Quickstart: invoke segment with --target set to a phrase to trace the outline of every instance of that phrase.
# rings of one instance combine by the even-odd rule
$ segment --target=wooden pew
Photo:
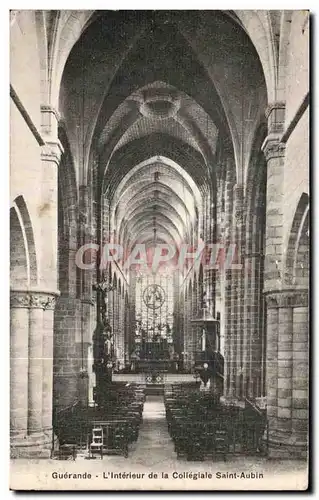
[[[76,457],[76,450],[86,448],[92,443],[92,430],[99,422],[104,424],[103,429],[104,440],[103,445],[103,453],[115,453],[127,456],[128,452],[128,445],[137,440],[140,425],[142,421],[142,415],[145,398],[144,389],[140,386],[119,385],[111,387],[108,393],[109,400],[106,404],[99,407],[84,407],[77,403],[66,408],[56,414],[54,421],[54,431],[58,439],[61,453],[56,456],[61,459],[68,454]]]
[[[261,443],[263,434],[267,426],[266,415],[256,409],[250,404],[244,408],[236,406],[223,406],[218,404],[212,395],[205,395],[191,391],[186,391],[182,388],[177,388],[173,391],[169,390],[165,395],[165,405],[168,430],[173,440],[178,457],[184,455],[190,460],[202,460],[209,457],[214,460],[221,455],[225,461],[229,454],[261,453],[262,449]]]

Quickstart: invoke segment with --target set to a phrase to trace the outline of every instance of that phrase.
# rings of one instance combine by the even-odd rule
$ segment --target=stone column
[[[278,422],[278,428],[281,429],[284,434],[290,434],[291,430],[291,408],[292,386],[292,346],[293,324],[293,312],[291,307],[281,307],[278,312],[279,327],[278,330],[278,374],[277,385],[278,389],[277,396],[278,408],[277,412]]]
[[[269,134],[265,140],[262,147],[267,163],[266,228],[264,273],[264,285],[265,291],[277,290],[281,288],[282,280],[281,274],[283,257],[283,193],[285,144],[280,142],[280,132],[283,131],[284,115],[284,109],[281,103],[275,103],[267,108],[266,115],[268,117],[269,129]]]
[[[225,336],[224,340],[225,344],[225,368],[224,393],[225,397],[232,399],[235,395],[235,387],[234,340],[232,334],[232,301],[232,269],[226,269],[225,258],[223,263],[224,291],[224,322]],[[230,243],[233,243],[231,231],[232,230],[233,208],[234,185],[232,172],[235,167],[232,158],[228,158],[226,167],[226,178],[225,185],[224,200],[221,206],[221,242],[224,244],[226,252]]]
[[[28,342],[29,320],[29,295],[25,292],[20,292],[12,291],[10,298],[10,426],[11,444],[14,445],[14,441],[25,437],[27,433],[28,407]]]
[[[308,427],[309,413],[308,409],[309,387],[309,352],[308,329],[309,322],[308,315],[308,291],[301,291],[296,294],[297,296],[293,313],[293,361],[292,384],[292,438],[295,446],[299,452],[300,456],[306,456],[308,439]]]
[[[198,278],[194,277],[194,282],[192,288],[192,297],[191,308],[190,321],[197,317],[198,310],[200,310],[201,306],[200,287],[201,289],[200,284],[195,282]],[[191,344],[192,362],[195,362],[197,346],[197,342],[201,335],[201,327],[191,322]],[[200,304],[199,306],[198,308],[198,304]]]
[[[114,341],[114,348],[116,344],[115,330],[114,321],[114,290],[111,290],[108,294],[108,316],[110,324],[112,328],[113,337]]]
[[[278,312],[281,306],[283,247],[283,190],[285,145],[280,142],[281,134],[283,132],[285,111],[283,103],[278,102],[269,105],[266,111],[266,117],[268,121],[268,135],[265,140],[262,147],[267,163],[266,228],[264,272],[264,292],[266,296],[267,307],[266,366],[266,380],[267,410],[269,425],[269,455],[274,456],[280,456],[284,454],[281,445],[286,439],[284,435],[284,415],[288,413],[278,403],[278,396],[284,396],[285,388],[280,386],[285,385],[283,376],[279,376],[287,373],[284,368],[291,370],[291,362],[288,351],[282,351],[279,341],[289,327],[290,316],[287,311]],[[286,397],[281,397],[281,405]]]
[[[56,292],[51,292],[35,290],[26,291],[12,291],[11,296],[11,396],[11,431],[12,439],[11,444],[13,457],[22,457],[26,458],[34,456],[45,458],[49,457],[52,438],[52,370],[53,358],[52,353],[53,323],[52,318]]]
[[[30,299],[29,328],[29,346],[28,385],[28,400],[29,404],[28,409],[28,434],[42,434],[42,389],[43,377],[42,373],[43,355],[43,310],[46,298],[38,294],[31,294]]]
[[[43,355],[42,364],[42,428],[45,436],[50,442],[52,430],[53,402],[53,324],[55,301],[55,297],[48,297],[43,314],[43,336],[42,357]]]
[[[267,415],[270,428],[276,426],[277,420],[277,395],[278,365],[277,361],[278,357],[278,311],[276,298],[267,297],[267,343],[266,366],[267,405]]]
[[[130,271],[128,275],[129,279],[128,286],[128,290],[129,312],[128,337],[129,353],[130,357],[135,347],[135,339],[136,317],[136,275],[134,271]]]
[[[114,315],[114,343],[116,359],[116,365],[118,366],[119,359],[120,353],[120,341],[119,320],[119,311],[120,297],[118,279],[117,282],[117,286],[115,290],[114,291],[113,301],[114,307],[113,305]]]
[[[41,108],[42,116],[42,125],[41,129],[45,143],[42,147],[41,157],[42,163],[42,177],[41,181],[42,203],[40,216],[41,222],[41,240],[43,260],[41,263],[41,270],[40,274],[41,286],[51,290],[57,290],[57,244],[58,224],[57,215],[58,169],[63,148],[58,138],[58,121],[59,117],[56,111],[50,106],[44,106]]]
[[[93,372],[93,336],[96,320],[96,307],[93,298],[88,295],[82,297],[80,311],[81,309],[81,337],[79,340],[79,345],[81,361],[79,384],[79,398],[84,405],[89,401],[93,401],[93,394],[92,389],[95,385],[95,375]]]
[[[236,184],[233,188],[233,207],[231,237],[226,239],[225,251],[225,266],[226,288],[227,292],[230,296],[228,300],[228,311],[229,317],[227,320],[229,326],[227,344],[228,342],[228,362],[230,366],[230,371],[229,390],[227,395],[231,398],[235,397],[239,397],[243,389],[243,370],[242,347],[242,338],[243,332],[242,326],[244,314],[244,306],[243,294],[244,290],[243,281],[243,269],[239,269],[237,265],[241,265],[242,243],[243,207],[243,186]],[[235,248],[236,252],[231,260],[226,258],[231,250]]]
[[[187,324],[188,346],[188,350],[187,355],[189,370],[192,370],[194,360],[193,343],[193,326],[191,322],[192,317],[193,297],[193,284],[189,289],[188,305],[187,312]]]
[[[266,374],[267,396],[267,413],[269,425],[269,456],[279,458],[283,457],[300,458],[306,454],[308,408],[308,356],[306,295],[306,291],[282,290],[267,295],[267,359]]]
[[[243,346],[243,337],[247,335],[247,332],[243,330],[244,318],[244,289],[243,276],[244,270],[235,267],[242,264],[242,254],[244,226],[243,193],[243,186],[237,183],[234,187],[234,206],[233,229],[233,240],[231,244],[236,245],[236,261],[230,263],[232,276],[233,290],[232,288],[233,302],[232,318],[233,320],[233,335],[234,345],[235,379],[236,388],[235,390],[237,397],[242,396],[244,392],[244,373]]]
[[[41,254],[40,271],[39,275],[40,285],[43,289],[52,291],[50,300],[53,308],[53,295],[58,295],[57,288],[57,282],[58,220],[58,170],[63,149],[58,137],[58,126],[59,116],[57,112],[53,107],[45,105],[41,107],[41,131],[43,139],[45,143],[42,147],[41,155],[42,169],[41,189],[42,195],[42,203],[40,215],[41,225]],[[44,313],[43,322],[43,328],[45,332],[45,336],[43,348],[50,358],[51,339],[53,336],[53,327],[51,315],[49,311]],[[49,402],[51,388],[44,402],[45,406],[45,421],[47,426],[49,417]],[[47,376],[50,369],[49,360],[44,366]],[[50,376],[48,376],[48,388],[50,381]]]
[[[119,312],[118,333],[118,343],[119,355],[118,353],[119,359],[119,363],[120,369],[125,367],[124,366],[124,322],[123,318],[124,314],[123,295],[122,289],[119,295]]]
[[[192,348],[191,341],[191,325],[190,321],[191,317],[191,293],[188,282],[185,286],[187,289],[187,299],[185,300],[184,311],[184,359],[185,361],[184,365],[187,371],[191,371],[191,364],[192,360],[191,349]]]

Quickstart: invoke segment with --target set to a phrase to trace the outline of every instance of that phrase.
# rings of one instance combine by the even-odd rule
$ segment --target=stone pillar
[[[135,295],[136,291],[136,276],[134,272],[130,271],[128,275],[128,299],[129,305],[128,328],[128,348],[129,356],[130,358],[135,347],[135,339],[136,317],[136,299]]]
[[[45,309],[43,312],[43,342],[42,351],[43,355],[42,364],[42,427],[44,434],[47,439],[51,439],[52,428],[53,406],[53,323],[55,300],[53,297],[48,301]]]
[[[264,285],[265,291],[277,290],[281,288],[282,278],[281,274],[283,257],[283,193],[284,171],[285,144],[280,142],[280,132],[283,131],[284,115],[284,110],[281,103],[276,103],[267,109],[266,114],[268,118],[269,128],[269,134],[265,140],[262,147],[267,163],[266,226],[265,254],[264,271]],[[276,120],[279,120],[278,124]]]
[[[278,357],[278,309],[276,300],[268,296],[267,301],[268,306],[267,313],[267,343],[266,366],[267,405],[267,414],[269,426],[271,428],[277,425],[277,395],[278,365],[277,361]]]
[[[120,335],[119,322],[120,314],[119,316],[120,301],[120,297],[119,284],[117,279],[117,286],[115,290],[114,291],[114,297],[113,295],[114,305],[113,309],[114,311],[114,342],[116,358],[116,363],[117,367],[119,365],[120,349]]]
[[[45,297],[33,293],[30,297],[29,330],[29,346],[28,385],[28,400],[29,404],[28,409],[28,434],[42,434],[42,389],[43,377],[42,373],[43,355],[43,310],[45,303]]]
[[[234,342],[232,334],[232,269],[226,269],[225,262],[223,262],[224,292],[224,309],[225,349],[225,370],[224,393],[225,397],[229,398],[233,398],[235,394],[235,385]],[[235,168],[233,160],[228,158],[226,168],[226,176],[224,200],[221,206],[221,241],[227,250],[229,244],[233,243],[231,233],[233,213],[233,198],[234,194],[233,185],[233,169]]]
[[[190,288],[189,286],[188,308],[187,315],[188,346],[188,350],[187,355],[188,360],[189,370],[192,370],[194,361],[193,339],[193,326],[191,322],[192,316],[193,301],[194,301],[193,285],[192,284]]]
[[[291,432],[291,409],[292,387],[292,346],[293,324],[293,312],[291,307],[281,307],[278,312],[279,327],[278,330],[278,371],[277,388],[278,386],[277,396],[278,410],[277,408],[278,427],[283,433],[290,434]]]
[[[81,309],[78,305],[79,300],[72,297],[61,295],[57,301],[54,318],[54,405],[55,409],[60,409],[69,405],[78,400],[78,384],[81,354],[78,346],[81,346],[81,332],[80,328],[81,318]]]
[[[120,369],[124,368],[124,355],[125,351],[124,332],[124,301],[123,292],[122,289],[119,295],[119,327],[118,332],[119,338],[118,343],[119,353],[119,357]]]
[[[96,322],[96,309],[93,297],[88,294],[81,299],[81,336],[80,341],[81,357],[81,361],[79,385],[79,397],[84,406],[89,401],[93,401],[93,394],[92,389],[95,385],[95,375],[93,372],[93,334]]]
[[[270,293],[266,296],[267,304],[267,359],[266,374],[267,396],[267,413],[269,425],[269,453],[270,457],[282,458],[286,457],[299,458],[306,455],[307,444],[308,398],[308,361],[307,316],[307,291],[282,290]]]
[[[42,203],[40,216],[41,224],[41,254],[40,271],[39,275],[41,287],[46,290],[52,290],[53,294],[57,295],[57,279],[58,223],[58,170],[63,149],[58,137],[58,126],[59,116],[56,110],[52,107],[48,105],[41,106],[41,131],[43,139],[45,143],[42,147],[41,155],[42,169],[41,187],[42,197]],[[48,355],[48,358],[52,355],[51,350],[51,337],[53,337],[53,332],[51,332],[52,320],[52,313],[48,311],[43,314],[43,327],[46,337],[43,342],[43,348]],[[44,420],[50,428],[49,420],[50,402],[52,386],[44,400],[45,410],[45,415]],[[45,388],[49,388],[50,379],[51,363],[48,359],[44,367],[48,380]],[[53,300],[51,296],[51,304],[53,308]],[[48,307],[51,312],[51,306]]]
[[[10,364],[11,372],[11,423],[10,421],[12,457],[28,458],[35,456],[39,458],[49,458],[52,439],[52,371],[53,358],[52,353],[53,325],[52,318],[56,292],[51,292],[35,290],[27,291],[11,291],[11,360]],[[51,315],[51,321],[47,320]]]
[[[287,442],[288,423],[285,419],[289,408],[282,406],[288,402],[289,383],[284,375],[291,372],[291,350],[283,351],[279,341],[292,332],[292,326],[291,315],[288,311],[280,310],[283,305],[281,301],[283,249],[283,194],[285,145],[280,142],[281,134],[283,132],[285,111],[284,104],[279,102],[269,105],[266,111],[266,117],[268,121],[268,135],[265,140],[262,147],[267,163],[266,228],[264,272],[264,292],[266,296],[267,309],[266,364],[266,379],[267,411],[269,423],[269,456],[284,456],[283,442]]]
[[[192,288],[192,296],[190,316],[190,321],[197,317],[198,310],[200,310],[201,304],[198,309],[198,303],[200,304],[201,299],[200,294],[200,284],[195,282],[198,278],[194,275],[194,280]],[[196,350],[198,350],[197,342],[200,337],[201,333],[201,327],[191,322],[190,324],[191,330],[191,345],[192,361],[194,364],[196,355]]]
[[[192,361],[192,355],[191,351],[192,347],[191,342],[191,325],[190,321],[191,317],[191,307],[192,301],[191,296],[192,292],[191,291],[188,283],[184,285],[186,287],[185,296],[187,297],[184,303],[184,362],[184,366],[187,371],[191,371]]]
[[[28,342],[29,320],[29,295],[25,292],[18,292],[12,291],[10,298],[10,427],[11,443],[13,447],[16,440],[18,445],[19,440],[25,438],[27,433],[28,409]]]
[[[244,308],[243,309],[244,302],[243,297],[244,293],[243,276],[243,270],[238,267],[241,263],[242,248],[243,218],[243,186],[238,184],[233,187],[233,212],[231,233],[232,237],[225,238],[225,257],[226,257],[233,247],[236,252],[231,260],[225,258],[225,262],[226,292],[229,296],[226,301],[227,306],[228,322],[227,353],[229,369],[228,393],[225,395],[231,398],[238,398],[243,390],[243,352],[242,352]]]
[[[308,294],[305,290],[297,293],[297,298],[295,306],[293,310],[293,361],[292,384],[292,431],[293,441],[297,449],[300,449],[301,454],[306,455],[308,440],[308,426],[309,414],[308,409],[309,387],[309,353],[308,330],[309,321],[308,314]]]
[[[234,207],[233,230],[233,241],[230,243],[236,246],[236,253],[234,261],[230,263],[233,280],[232,279],[233,287],[232,291],[233,297],[233,304],[232,317],[233,321],[234,357],[236,374],[235,379],[236,388],[235,390],[237,397],[244,395],[244,371],[243,348],[243,338],[248,333],[243,329],[244,319],[244,283],[243,277],[244,269],[235,268],[242,263],[242,255],[244,226],[243,187],[240,183],[234,186]]]
[[[110,324],[112,328],[113,337],[114,341],[114,347],[116,344],[115,330],[114,321],[114,290],[111,290],[108,294],[108,316]]]
[[[58,121],[59,117],[56,111],[50,106],[44,106],[41,108],[42,116],[42,125],[41,129],[45,143],[41,150],[42,170],[41,189],[42,195],[41,218],[41,243],[42,247],[41,252],[43,257],[40,274],[41,286],[47,289],[53,290],[57,290],[57,250],[58,230],[57,203],[58,169],[63,148],[58,138]]]

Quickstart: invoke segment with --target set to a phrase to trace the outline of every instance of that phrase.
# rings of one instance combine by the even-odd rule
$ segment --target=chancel
[[[308,316],[309,228],[308,141],[309,132],[308,11],[73,11],[11,10],[11,207],[10,211],[11,263],[11,457],[101,458],[114,453],[145,462],[162,448],[167,451],[167,460],[215,460],[249,454],[260,457],[299,458],[308,456]]]

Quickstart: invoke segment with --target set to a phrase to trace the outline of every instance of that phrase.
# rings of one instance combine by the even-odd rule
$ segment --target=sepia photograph
[[[52,491],[177,491],[306,491],[309,485],[309,324],[310,228],[309,103],[310,99],[309,54],[311,14],[307,10],[35,10],[8,10],[10,42],[10,453],[10,489]]]

